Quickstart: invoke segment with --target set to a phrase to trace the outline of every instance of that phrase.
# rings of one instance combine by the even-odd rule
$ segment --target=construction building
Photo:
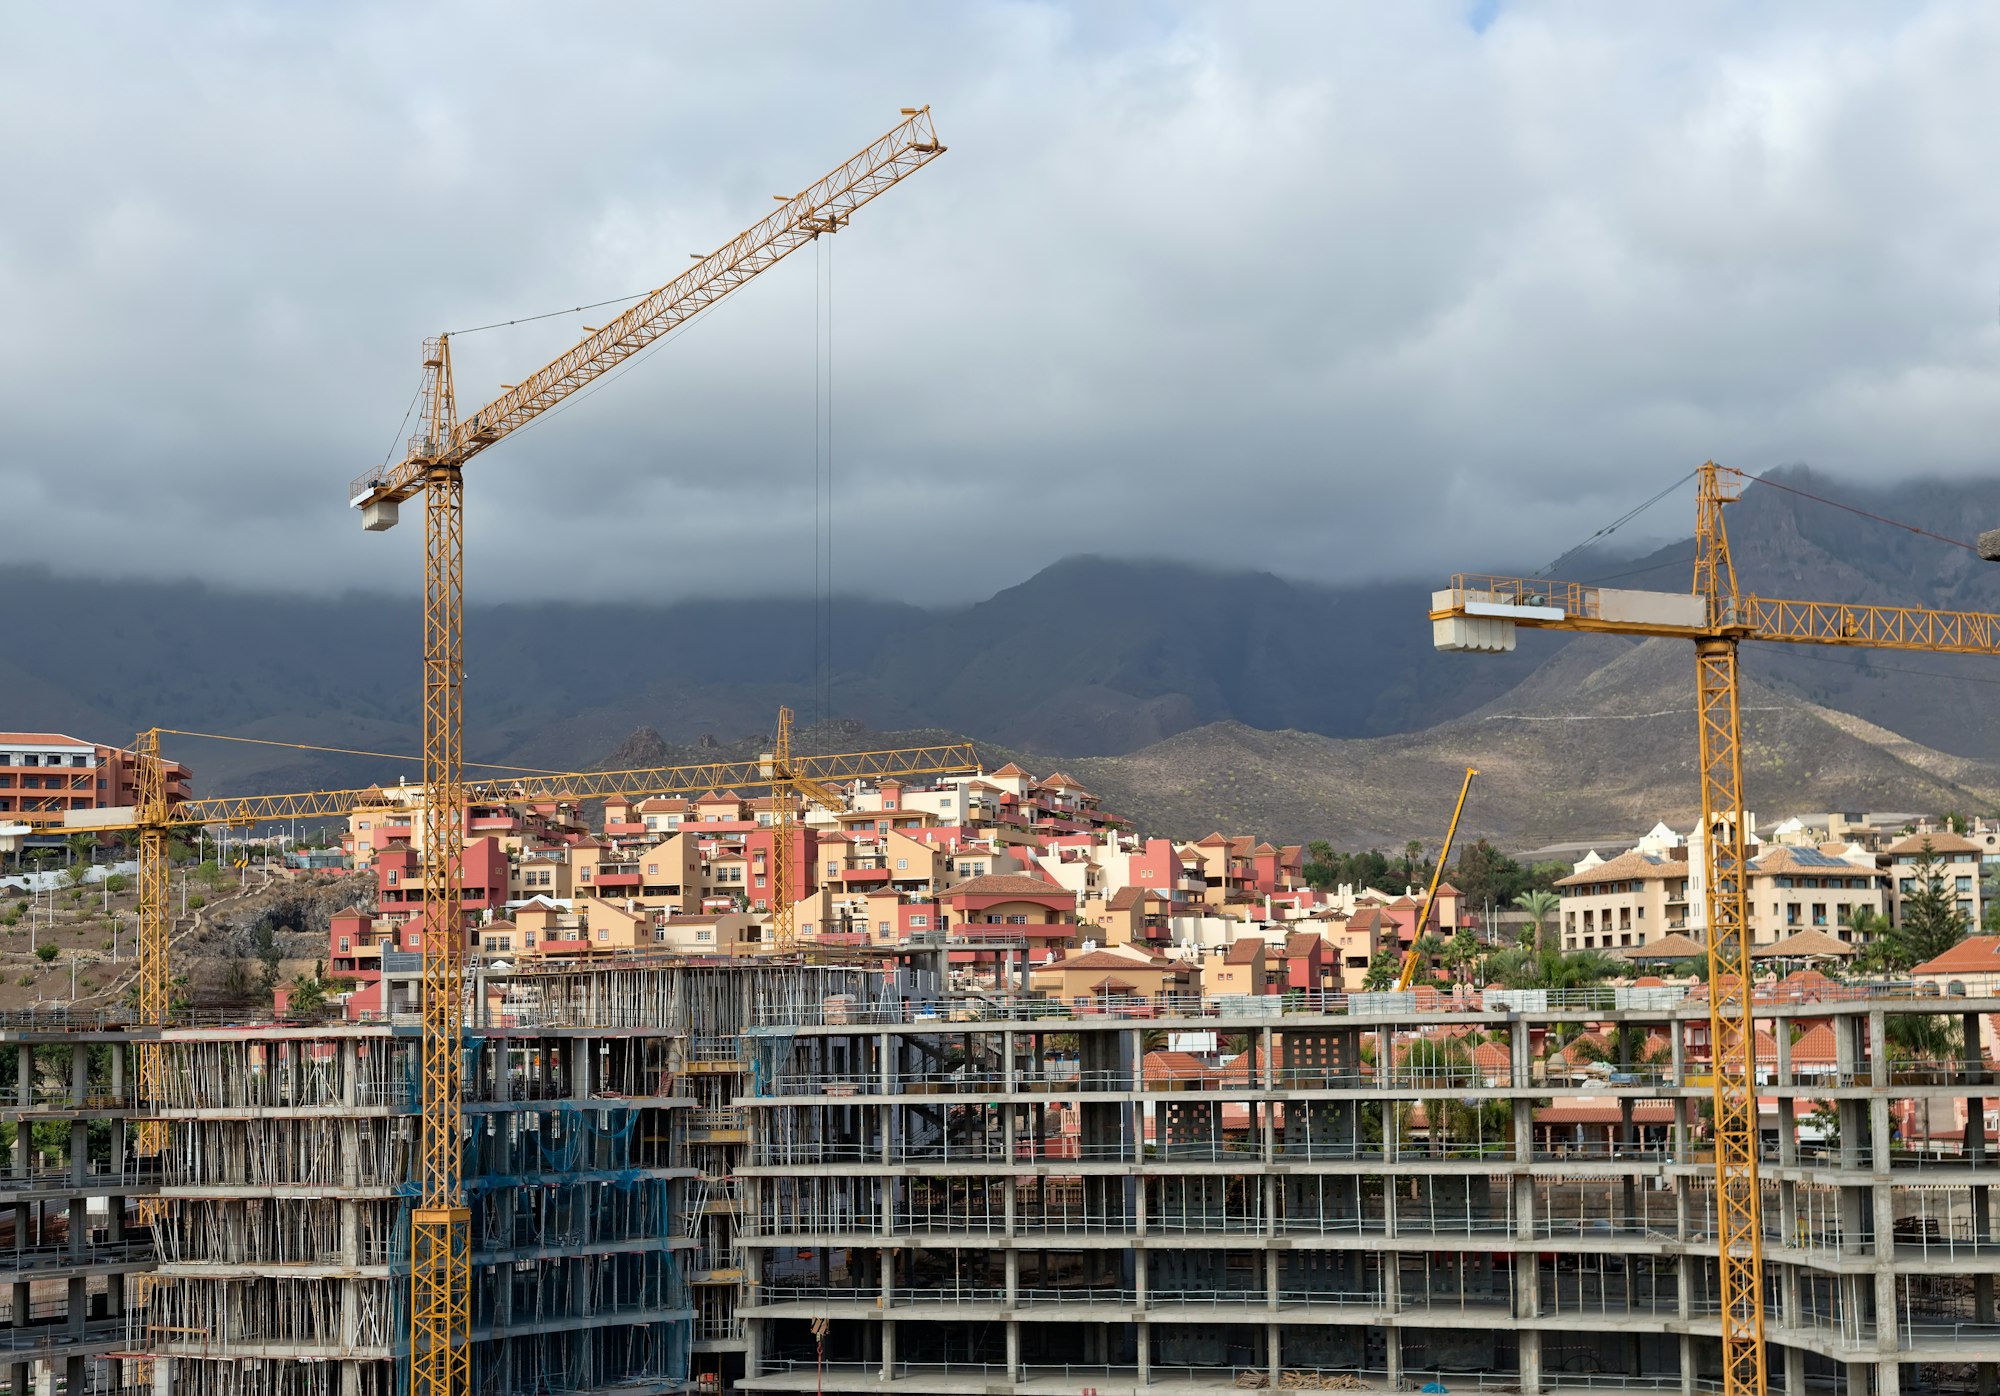
[[[128,1350],[151,1357],[152,1390],[206,1396],[390,1396],[408,1389],[410,1210],[415,1193],[418,1034],[414,1022],[167,1029],[162,1035],[167,1143],[159,1164],[156,1270],[147,1303],[131,1319]],[[653,969],[527,975],[480,982],[467,1044],[465,1172],[473,1219],[472,1371],[479,1392],[676,1391],[685,1379],[691,1316],[681,1267],[689,1239],[681,1119],[689,1112],[679,976]],[[416,971],[388,954],[384,976]]]
[[[25,825],[31,833],[61,834],[66,815],[135,805],[137,798],[139,756],[128,749],[85,741],[60,733],[0,732],[0,825]],[[188,768],[176,762],[165,762],[165,775],[169,799],[187,799],[192,776]]]
[[[1215,1391],[1263,1380],[1275,1387],[1351,1379],[1389,1389],[1712,1389],[1720,1368],[1713,1167],[1705,1138],[1707,1003],[1658,989],[1599,992],[1590,1008],[1491,994],[1484,1008],[1424,1013],[1394,999],[1368,1011],[1241,1013],[1146,1003],[1049,1020],[1047,1002],[958,1003],[947,1016],[910,1001],[838,1002],[803,1022],[766,1014],[777,1061],[746,1104],[751,1156],[742,1170],[748,1364],[743,1389],[767,1392]],[[1772,996],[1757,1009],[1777,1047],[1763,1094],[1762,1233],[1771,1384],[1791,1393],[1991,1390],[1999,1355],[1987,1135],[1996,1091],[1984,1063],[1897,1061],[1889,1021],[1940,1003],[1859,996],[1822,1001]],[[1609,1029],[1623,1056],[1584,1091],[1550,1077],[1550,1041],[1589,1023]],[[1892,1124],[1892,1096],[1969,1121],[1955,1152],[1907,1149]],[[1223,1070],[1155,1045],[1163,1035],[1216,1033],[1246,1046]],[[1834,1037],[1834,1070],[1793,1073],[1792,1031],[1809,1023]],[[2000,1007],[1999,983],[1944,1005],[1968,1024]]]
[[[0,1352],[10,1391],[18,1395],[57,1384],[70,1393],[122,1387],[125,1373],[115,1354],[124,1348],[131,1281],[154,1267],[153,1248],[139,1220],[139,1205],[154,1186],[149,1171],[134,1158],[130,1140],[129,1046],[134,1034],[107,1022],[38,1019],[35,1015],[10,1015],[0,1023],[0,1061],[11,1053],[15,1074],[0,1101],[0,1130],[12,1134],[6,1173],[0,1180],[0,1268],[8,1301],[0,1325]]]
[[[680,959],[483,973],[472,987],[466,1140],[474,1239],[473,1374],[479,1392],[679,1391],[1217,1392],[1248,1383],[1702,1391],[1719,1359],[1713,1176],[1706,1135],[1708,1009],[1698,990],[1664,985],[1447,997],[944,994],[938,943],[853,965]],[[165,1147],[138,1151],[126,1054],[141,1035],[107,1022],[23,1021],[0,1037],[16,1054],[13,1165],[1,1204],[12,1226],[9,1390],[384,1396],[407,1385],[408,1212],[413,1195],[415,1028],[389,1021],[172,1027],[163,1032]],[[2000,979],[1960,976],[1934,998],[1809,977],[1759,991],[1762,1228],[1771,1385],[1789,1392],[1988,1391],[2000,1366],[1989,1158],[2000,1088],[1979,1060],[1914,1060],[1894,1049],[1899,1015],[1940,1015],[1971,1029],[2000,1009]],[[391,950],[382,964],[394,1008],[415,959]]]

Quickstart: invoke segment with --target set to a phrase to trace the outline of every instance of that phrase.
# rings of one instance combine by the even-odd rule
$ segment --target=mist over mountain
[[[1431,648],[1427,598],[1445,579],[1335,586],[1162,562],[1073,557],[971,606],[943,610],[846,597],[833,607],[833,713],[856,731],[952,731],[1038,759],[1127,757],[1212,727],[1240,747],[1247,733],[1291,733],[1339,741],[1391,742],[1586,692],[1596,671],[1630,661],[1563,636],[1522,632],[1520,650],[1500,657],[1439,654]],[[415,598],[232,593],[194,586],[79,581],[20,567],[0,569],[10,607],[10,642],[0,649],[0,724],[118,741],[147,724],[389,753],[417,751],[420,612]],[[787,703],[806,725],[826,716],[815,699],[811,601],[719,598],[680,601],[471,605],[466,626],[468,759],[564,770],[596,763],[641,727],[672,751],[752,743]],[[1759,484],[1728,515],[1741,588],[1768,595],[2000,611],[2000,570],[1946,544]],[[1943,753],[1984,762],[2000,750],[1999,667],[1982,658],[1747,645],[1746,674],[1779,700],[1800,699]],[[404,769],[370,758],[170,738],[167,749],[195,764],[203,791],[277,790],[383,778]],[[2000,518],[2000,482],[1928,482],[1875,491],[1790,469],[1778,481],[1958,538]],[[1693,545],[1682,541],[1633,559],[1597,552],[1568,559],[1562,576],[1674,591],[1688,586]],[[1391,766],[1347,770],[1349,789],[1395,786]],[[1821,744],[1833,783],[1802,787],[1835,796],[1845,756]],[[1654,536],[1673,523],[1670,500],[1644,517]],[[1662,685],[1675,673],[1670,644],[1657,661]],[[1855,794],[1893,787],[1855,774]],[[1644,686],[1602,689],[1640,702]],[[1574,768],[1546,777],[1575,783]]]

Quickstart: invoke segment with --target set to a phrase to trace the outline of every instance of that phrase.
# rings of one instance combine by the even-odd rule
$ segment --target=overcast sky
[[[1710,455],[1755,471],[1794,460],[1857,478],[1993,472],[2000,434],[1999,8],[1988,4],[912,4],[14,7],[0,55],[0,469],[7,561],[265,587],[415,589],[420,529],[363,535],[344,485],[388,450],[417,380],[422,337],[659,285],[896,121],[898,106],[928,101],[950,153],[860,213],[826,253],[800,252],[586,401],[483,454],[468,467],[468,588],[480,599],[803,591],[813,580],[815,292],[831,281],[835,585],[933,603],[982,596],[1072,552],[1167,556],[1336,580],[1545,560]],[[459,399],[468,410],[566,346],[603,311],[457,340]],[[1654,531],[1685,533],[1685,503]]]

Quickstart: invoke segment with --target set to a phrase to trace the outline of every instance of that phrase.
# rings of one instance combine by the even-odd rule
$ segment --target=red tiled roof
[[[1109,950],[1100,949],[1077,953],[1035,968],[1037,972],[1087,969],[1096,970],[1166,970],[1173,967],[1173,962],[1163,957],[1138,957]]]
[[[1913,974],[1960,974],[2000,972],[2000,935],[1976,935],[1968,937],[1942,954],[1914,967]]]
[[[1234,941],[1229,947],[1226,958],[1227,963],[1234,965],[1261,963],[1265,950],[1265,943],[1260,937],[1243,937]]]
[[[1009,896],[1039,898],[1058,896],[1072,898],[1074,894],[1054,883],[1038,877],[1021,874],[989,874],[970,878],[946,888],[946,896]]]

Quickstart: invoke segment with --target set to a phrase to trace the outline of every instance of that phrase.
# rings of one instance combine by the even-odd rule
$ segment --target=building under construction
[[[467,1171],[474,1215],[473,1387],[480,1392],[676,1391],[1193,1392],[1245,1385],[1709,1390],[1719,1362],[1712,1163],[1706,1144],[1706,1003],[1657,988],[1426,1012],[1398,998],[1059,1003],[1022,996],[940,996],[934,973],[763,962],[541,972],[481,980],[467,1047]],[[125,1053],[139,1035],[112,1026],[40,1022],[8,1033],[18,1064],[13,1167],[1,1205],[12,1227],[11,1390],[371,1394],[406,1390],[416,1037],[403,1023],[173,1027],[162,1035],[164,1148],[138,1158]],[[1776,1056],[1763,1065],[1762,1230],[1770,1381],[1788,1392],[1991,1391],[1999,1357],[1987,1134],[1993,1084],[1979,1062],[1906,1060],[1889,1051],[1898,1014],[1976,1016],[2000,1011],[2000,994],[1969,984],[1966,998],[1916,999],[1862,989],[1757,1005]],[[1549,1049],[1587,1023],[1610,1036],[1617,1058],[1581,1081]],[[1892,1127],[1901,1098],[1965,1127],[1946,1150],[1913,1146]],[[1833,1063],[1795,1069],[1791,1046],[1806,1024],[1833,1034]]]

